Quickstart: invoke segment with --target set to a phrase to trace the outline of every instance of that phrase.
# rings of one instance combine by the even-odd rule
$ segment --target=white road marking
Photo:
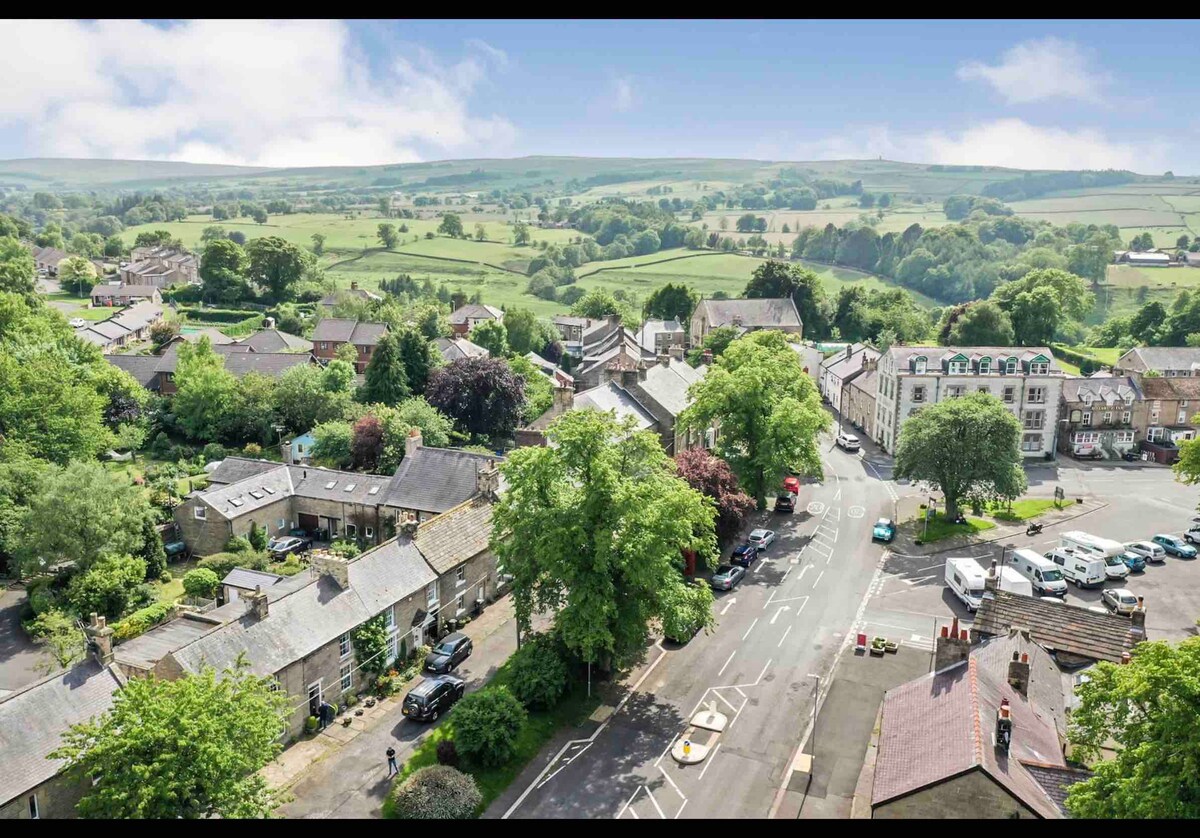
[[[669,751],[672,746],[678,737],[680,735],[677,733],[672,739],[655,763],[656,768],[661,761]]]
[[[716,754],[719,750],[721,743],[719,742],[714,748],[712,752],[708,757],[705,765],[698,776],[698,780],[702,780],[709,767],[712,763]]]
[[[824,574],[824,570],[822,570],[817,578],[814,582],[813,589],[815,589],[821,580]]]
[[[790,607],[785,605],[780,607],[776,612],[770,621],[770,625],[774,625],[780,614],[787,610],[790,610]]]
[[[728,706],[730,710],[736,710],[736,708],[726,699],[720,694],[720,688],[716,688],[712,690],[714,695]]]
[[[684,799],[683,803],[681,804],[679,809],[673,819],[678,819],[688,801],[687,799]]]
[[[679,789],[666,770],[660,767],[658,770],[662,773],[664,777],[671,785],[678,795],[686,801],[686,797]]]
[[[810,569],[811,569],[812,565],[806,565],[802,570],[798,577],[798,581],[802,579],[805,573]]]
[[[729,730],[734,725],[739,717],[742,710],[748,702],[748,698],[743,700],[742,704],[738,708],[729,724]]]
[[[786,580],[787,576],[790,574],[791,566],[785,570],[785,571],[780,581],[781,583]],[[798,559],[792,561],[793,564],[798,563]]]
[[[768,659],[768,660],[758,678],[754,683],[748,686],[756,686],[765,674],[769,667],[773,659]]]
[[[863,518],[865,514],[865,509],[861,506],[851,506],[847,511],[848,517],[856,519]]]
[[[807,605],[808,597],[805,597],[803,603],[797,608],[796,616],[799,617],[800,613],[803,611],[805,606]]]
[[[729,599],[726,603],[725,608],[719,613],[723,617],[736,602],[736,597]]]
[[[781,647],[786,639],[787,636],[792,626],[790,624],[787,629],[781,639],[777,645],[777,648]]]
[[[719,672],[718,677],[723,674],[723,673],[735,655],[737,650],[734,650],[729,657]]]
[[[646,790],[647,794],[658,813],[661,819],[667,819],[649,787],[647,785]]]
[[[751,632],[757,623],[759,618],[756,618],[743,636],[742,640],[744,641],[748,636]]]
[[[763,609],[764,611],[768,608],[772,601],[776,592],[773,590],[770,595],[766,603],[764,603]]]
[[[620,819],[636,797],[642,787],[639,785],[629,799],[622,808],[616,819]],[[636,818],[637,817],[636,812],[632,812]]]

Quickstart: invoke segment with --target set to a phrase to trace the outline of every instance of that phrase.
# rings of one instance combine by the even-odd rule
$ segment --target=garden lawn
[[[1010,511],[1002,504],[992,505],[988,510],[988,514],[997,521],[1015,522],[1028,520],[1043,514],[1051,509],[1056,508],[1056,502],[1052,499],[1023,499],[1014,502]]]
[[[505,765],[495,768],[486,768],[474,765],[464,757],[460,757],[459,769],[473,776],[482,795],[482,800],[477,816],[508,788],[529,762],[535,757],[558,730],[565,726],[577,726],[587,719],[602,701],[595,691],[589,699],[584,686],[580,683],[557,706],[547,711],[530,711],[526,722],[517,739],[513,758]],[[437,764],[437,743],[445,739],[453,739],[454,714],[452,710],[447,719],[422,742],[403,766],[394,783],[398,784],[419,769]],[[510,660],[500,667],[487,686],[505,685],[511,677]],[[392,817],[390,791],[383,807],[384,817]]]
[[[913,536],[925,543],[930,543],[954,536],[961,535],[972,535],[995,528],[996,524],[988,520],[968,516],[964,525],[955,524],[947,520],[941,513],[935,513],[934,517],[929,521],[928,530],[926,535],[924,520],[918,517],[909,522],[914,527]]]

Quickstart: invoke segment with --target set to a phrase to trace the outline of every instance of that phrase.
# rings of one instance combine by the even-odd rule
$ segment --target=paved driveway
[[[42,677],[34,667],[42,657],[41,653],[29,639],[20,625],[20,614],[26,600],[26,591],[18,589],[8,590],[0,589],[0,694],[13,691],[32,683]]]

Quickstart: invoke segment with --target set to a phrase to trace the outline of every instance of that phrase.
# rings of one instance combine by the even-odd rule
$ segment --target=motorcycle
[[[1042,532],[1044,525],[1039,523],[1032,523],[1027,526],[1026,533],[1027,536],[1034,536],[1039,534]]]

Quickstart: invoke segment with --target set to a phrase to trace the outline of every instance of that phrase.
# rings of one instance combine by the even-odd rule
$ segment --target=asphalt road
[[[870,528],[878,517],[892,514],[892,489],[876,477],[862,457],[833,449],[826,454],[825,480],[803,486],[795,515],[760,514],[752,525],[775,529],[780,536],[737,588],[716,596],[717,629],[709,635],[700,634],[684,646],[654,650],[658,655],[623,707],[591,742],[572,746],[552,763],[508,814],[517,818],[765,818],[781,786],[790,777],[792,762],[813,710],[818,675],[827,676],[862,610],[885,551],[870,542]],[[709,741],[710,754],[700,765],[679,766],[667,752],[698,709],[712,704],[728,717],[728,727],[711,741],[706,731],[696,741]]]

